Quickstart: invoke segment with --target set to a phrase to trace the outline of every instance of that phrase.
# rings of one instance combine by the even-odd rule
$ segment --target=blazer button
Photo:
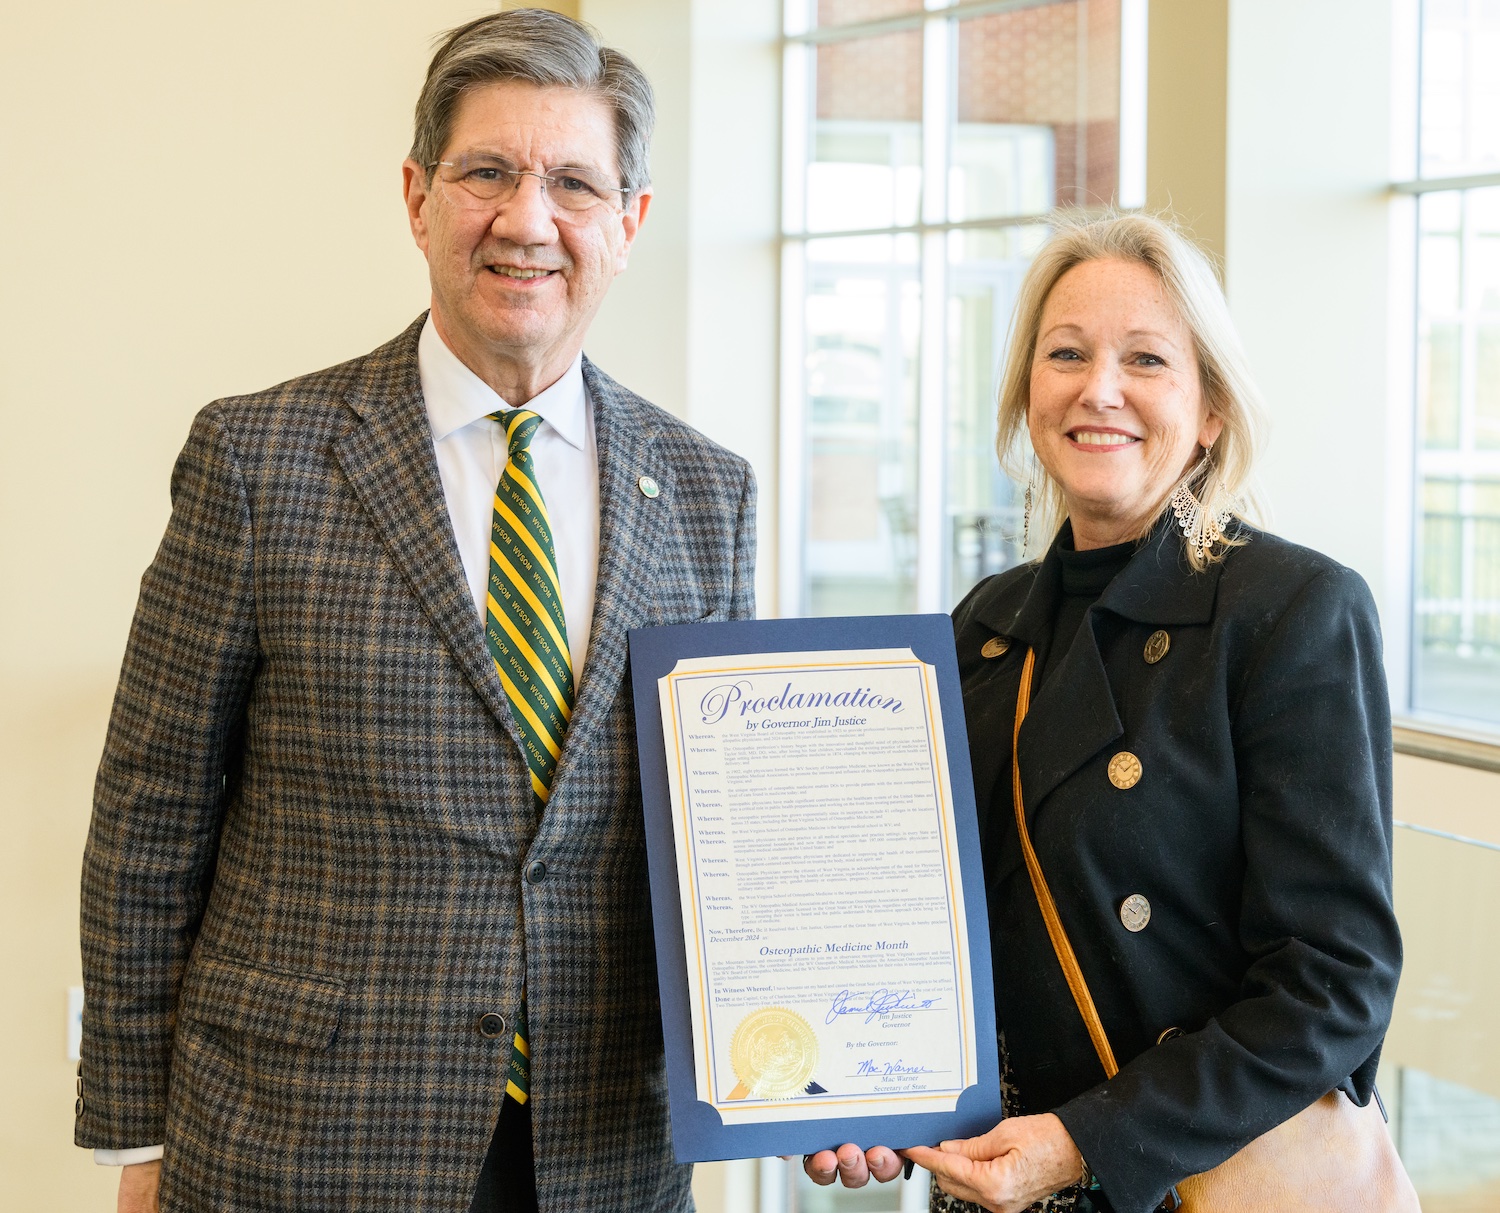
[[[1117,789],[1127,790],[1133,787],[1140,781],[1142,774],[1142,766],[1137,756],[1127,750],[1118,753],[1110,760],[1107,770],[1109,780]]]
[[[1119,915],[1122,924],[1126,930],[1133,933],[1140,932],[1148,925],[1151,915],[1151,907],[1148,899],[1139,894],[1132,894],[1125,899],[1120,906]]]
[[[529,864],[526,870],[526,880],[532,884],[539,884],[545,879],[547,871],[545,863],[539,860]]]
[[[481,1015],[477,1022],[477,1028],[481,1036],[492,1039],[500,1037],[504,1034],[506,1026],[504,1017],[497,1013],[489,1012]]]
[[[1151,634],[1146,643],[1144,650],[1144,660],[1149,664],[1156,664],[1168,653],[1170,646],[1170,636],[1165,630],[1157,630]]]

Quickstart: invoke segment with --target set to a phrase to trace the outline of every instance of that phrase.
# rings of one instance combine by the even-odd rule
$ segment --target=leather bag
[[[1285,1213],[1288,1209],[1313,1213],[1343,1213],[1354,1206],[1368,1213],[1421,1213],[1416,1193],[1395,1149],[1377,1098],[1361,1109],[1337,1089],[1253,1141],[1216,1168],[1183,1179],[1162,1203],[1162,1209],[1199,1213]],[[1027,651],[1016,707],[1013,744],[1013,801],[1024,859],[1057,958],[1107,1077],[1113,1078],[1119,1067],[1030,840],[1024,809],[1018,752],[1020,728],[1028,708],[1036,653]]]

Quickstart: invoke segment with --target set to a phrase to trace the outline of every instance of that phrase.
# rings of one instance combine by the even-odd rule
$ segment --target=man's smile
[[[549,276],[557,272],[556,270],[536,268],[525,268],[503,265],[490,265],[486,267],[493,274],[517,280],[530,280]]]

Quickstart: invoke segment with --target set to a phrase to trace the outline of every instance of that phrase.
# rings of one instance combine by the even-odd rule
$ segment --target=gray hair
[[[655,116],[652,88],[641,70],[622,52],[603,46],[592,28],[563,14],[541,9],[515,9],[483,16],[447,32],[432,60],[416,106],[411,157],[431,175],[450,138],[458,106],[468,90],[499,82],[522,81],[541,87],[575,88],[604,100],[614,112],[616,151],[622,187],[630,194],[649,185],[649,144]]]
[[[1048,544],[1068,512],[1061,488],[1031,455],[1027,420],[1031,371],[1045,302],[1062,275],[1088,261],[1113,259],[1142,264],[1154,272],[1191,334],[1202,392],[1210,415],[1223,419],[1223,428],[1203,463],[1189,473],[1206,516],[1224,513],[1253,523],[1254,497],[1249,480],[1265,427],[1263,402],[1209,259],[1171,220],[1144,214],[1059,212],[1050,219],[1054,230],[1027,271],[1019,290],[999,397],[997,448],[1006,471],[1019,483],[1027,483],[1033,461],[1040,483],[1032,507],[1031,529]],[[1199,569],[1222,556],[1224,549],[1244,541],[1230,537],[1207,555],[1185,543],[1190,564]],[[1152,526],[1168,511],[1169,488],[1153,517]]]

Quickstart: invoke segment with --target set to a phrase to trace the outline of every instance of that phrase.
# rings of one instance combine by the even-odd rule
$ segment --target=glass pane
[[[1500,324],[1481,324],[1476,331],[1474,435],[1474,446],[1481,450],[1500,450]]]
[[[1500,724],[1500,188],[1424,195],[1420,209],[1417,342],[1418,480],[1421,490],[1415,523],[1415,600],[1412,709],[1490,726]],[[1449,9],[1474,16],[1463,0],[1444,0]]]
[[[1419,293],[1422,307],[1427,312],[1450,313],[1458,309],[1461,285],[1461,247],[1458,235],[1424,234],[1420,239],[1419,259],[1420,269]]]
[[[1390,1128],[1426,1213],[1473,1213],[1500,1208],[1500,1050],[1496,1046],[1494,1009],[1500,986],[1494,966],[1473,961],[1489,952],[1492,924],[1500,913],[1500,852],[1405,829],[1396,829],[1394,850],[1395,904],[1403,935],[1405,962],[1381,1064],[1380,1089],[1390,1117]],[[1424,779],[1411,785],[1414,793],[1426,785]]]
[[[908,1184],[899,1181],[891,1185],[883,1185],[872,1181],[864,1189],[848,1189],[837,1183],[825,1187],[814,1184],[798,1166],[795,1187],[795,1213],[900,1213],[903,1190]],[[912,1182],[919,1182],[927,1176],[926,1172],[917,1171]],[[928,1204],[924,1201],[921,1207],[926,1210]]]
[[[820,45],[815,54],[816,103],[807,176],[806,222],[809,231],[858,230],[912,224],[919,218],[921,179],[922,38],[919,29],[884,36]]]
[[[1460,439],[1460,326],[1455,323],[1434,323],[1419,337],[1418,348],[1419,377],[1418,382],[1418,404],[1423,445],[1430,449],[1450,449],[1458,446]]]
[[[998,380],[1016,294],[1027,266],[1046,235],[1044,226],[1032,226],[951,232],[948,238],[949,261],[947,427],[945,524],[948,556],[945,607],[951,608],[981,579],[1019,562],[1022,527],[1020,492],[1001,471],[995,446]]]
[[[816,0],[816,24],[820,27],[849,24],[923,11],[923,0]]]
[[[1476,303],[1479,308],[1492,311],[1500,311],[1500,236],[1490,235],[1476,235],[1473,242],[1471,266]]]
[[[920,318],[920,279],[916,236],[810,240],[806,246],[805,379],[809,481],[805,541],[807,586],[804,600],[811,615],[897,613],[915,610],[916,539],[917,361]]]
[[[1400,1152],[1426,1211],[1500,1208],[1500,1097],[1440,1079],[1410,1066],[1396,1070],[1394,1135]]]
[[[980,217],[1038,214],[1055,205],[1100,205],[1115,197],[1118,173],[1120,17],[1118,0],[1063,1],[957,22],[956,82],[949,187],[949,218],[959,221]]]
[[[1472,480],[1431,478],[1424,480],[1418,527],[1418,557],[1413,704],[1418,710],[1500,725],[1500,479]]]
[[[1424,0],[1422,22],[1420,160],[1423,177],[1490,172],[1500,169],[1500,74],[1494,67],[1500,60],[1500,7],[1491,0]]]

